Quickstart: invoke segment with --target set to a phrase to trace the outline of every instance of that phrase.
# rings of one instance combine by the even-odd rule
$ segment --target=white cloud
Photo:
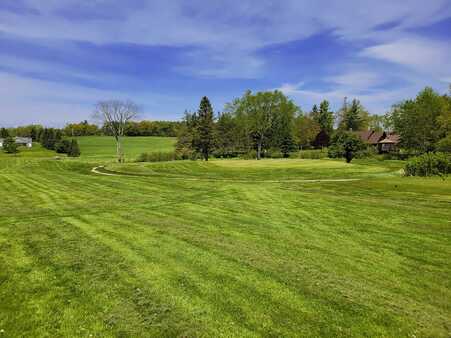
[[[332,110],[338,110],[341,106],[345,97],[350,100],[355,98],[360,100],[365,107],[373,114],[382,114],[388,111],[393,104],[414,95],[417,91],[421,89],[421,85],[411,85],[396,89],[386,89],[374,87],[363,82],[361,87],[357,87],[355,82],[349,81],[344,81],[340,85],[332,81],[333,89],[327,90],[319,90],[309,89],[304,83],[292,84],[284,84],[278,89],[294,99],[300,104],[302,109],[309,111],[313,104],[318,104],[323,100],[328,100],[331,104]],[[340,78],[351,79],[355,76],[352,74],[345,74],[336,77]]]
[[[451,76],[451,46],[449,41],[437,41],[411,37],[395,41],[366,48],[361,53],[362,56],[374,58],[395,63],[412,68],[413,70],[441,77]]]
[[[0,31],[23,37],[49,40],[74,40],[87,41],[98,44],[124,42],[148,45],[181,46],[196,46],[209,51],[202,54],[202,62],[188,63],[182,70],[190,69],[192,74],[197,68],[199,76],[233,77],[237,76],[250,77],[257,73],[262,61],[255,56],[257,49],[271,45],[303,39],[323,31],[334,31],[337,36],[351,40],[372,38],[386,44],[394,38],[400,38],[404,35],[403,30],[429,24],[451,16],[451,7],[446,0],[406,0],[402,1],[384,0],[377,1],[347,0],[320,0],[316,1],[298,0],[273,1],[269,0],[243,0],[231,3],[221,0],[197,0],[183,1],[150,0],[123,2],[119,5],[116,1],[110,0],[83,2],[76,0],[25,0],[26,5],[40,13],[39,15],[27,13],[23,14],[0,12]],[[397,21],[396,27],[386,32],[374,32],[374,27]],[[372,53],[381,54],[380,50],[375,49]],[[222,56],[224,61],[218,61]]]

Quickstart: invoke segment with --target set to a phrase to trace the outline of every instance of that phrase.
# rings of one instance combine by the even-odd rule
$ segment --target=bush
[[[181,155],[175,152],[154,152],[150,153],[142,153],[136,160],[136,162],[164,162],[169,161],[180,160],[184,159]]]
[[[3,149],[5,153],[11,154],[15,154],[19,152],[18,146],[15,141],[12,137],[8,137],[4,139],[3,145]]]
[[[362,150],[358,151],[355,155],[355,157],[360,159],[365,158],[374,158],[377,154],[377,150],[376,148],[372,146],[368,146],[368,147]]]
[[[57,153],[66,154],[67,154],[70,152],[71,146],[71,141],[67,140],[61,140],[55,144],[55,149]]]
[[[68,150],[67,155],[70,157],[79,157],[81,153],[80,150],[77,140],[73,139],[72,139],[70,143],[70,146]]]
[[[432,176],[436,175],[441,176],[447,176],[451,171],[451,156],[447,154],[441,153],[426,153],[416,157],[411,158],[406,164],[404,169],[406,176]]]
[[[440,140],[437,144],[437,151],[442,152],[451,153],[451,134],[446,137]]]
[[[381,157],[385,160],[406,160],[410,157],[414,156],[415,155],[408,153],[404,153],[401,152],[397,153],[384,153]]]
[[[248,152],[241,155],[240,158],[248,160],[252,159],[256,159],[257,158],[257,154],[255,150],[252,150]]]
[[[325,149],[309,150],[303,150],[299,151],[298,158],[303,159],[319,159],[326,158],[328,155],[328,150],[326,147]]]
[[[277,149],[271,149],[267,151],[263,153],[262,152],[262,157],[267,158],[279,159],[280,158],[286,158],[286,154],[285,154],[281,151]]]

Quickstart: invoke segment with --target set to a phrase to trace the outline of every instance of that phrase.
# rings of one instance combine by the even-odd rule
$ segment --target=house
[[[392,133],[388,133],[384,131],[378,132],[380,131],[369,130],[364,131],[356,132],[356,135],[366,144],[376,147],[379,153],[390,152],[397,151],[399,142],[400,140],[399,135]]]
[[[393,133],[389,133],[383,140],[379,141],[379,152],[384,153],[397,151],[398,150],[398,146],[400,139],[399,135]]]
[[[15,143],[19,145],[25,146],[29,148],[33,147],[32,146],[32,138],[26,137],[15,137]],[[4,139],[0,138],[0,147],[3,147]]]

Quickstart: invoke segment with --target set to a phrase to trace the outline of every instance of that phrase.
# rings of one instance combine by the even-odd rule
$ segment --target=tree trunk
[[[261,158],[261,154],[262,144],[261,140],[259,140],[257,146],[257,160],[260,160]]]
[[[116,137],[117,153],[118,162],[121,163],[123,163],[124,162],[123,155],[122,147],[120,138],[118,137]]]

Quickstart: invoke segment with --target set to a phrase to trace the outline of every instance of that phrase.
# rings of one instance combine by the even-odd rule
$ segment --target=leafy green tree
[[[309,116],[300,114],[295,120],[294,125],[294,133],[295,141],[300,149],[311,146],[316,137],[320,131],[320,125]]]
[[[85,136],[98,135],[100,131],[99,130],[98,126],[94,124],[90,124],[87,120],[85,120],[79,123],[75,123],[67,124],[64,129],[64,135],[71,137],[78,136]]]
[[[290,127],[287,125],[281,129],[273,128],[278,125],[279,116],[285,114],[293,116],[300,109],[281,92],[277,90],[273,92],[258,92],[254,94],[250,91],[247,91],[242,98],[236,99],[233,103],[228,105],[236,118],[241,129],[247,134],[248,138],[254,142],[257,153],[257,160],[261,159],[262,153],[264,149],[276,141],[276,139],[288,141],[286,132]],[[283,128],[284,132],[280,132]]]
[[[8,136],[8,137],[4,139],[3,144],[3,149],[5,153],[11,154],[15,154],[19,152],[18,146],[14,139],[12,137]]]
[[[329,157],[335,158],[344,157],[347,163],[350,163],[358,151],[365,149],[365,145],[358,136],[351,132],[343,131],[339,131],[333,136],[329,150]]]
[[[70,145],[67,155],[70,157],[79,157],[81,154],[80,150],[79,145],[76,139],[72,139]]]
[[[5,139],[9,137],[10,137],[10,135],[7,129],[5,128],[1,128],[0,131],[0,138],[4,138]]]
[[[205,161],[208,161],[209,156],[212,152],[214,148],[215,134],[215,126],[214,121],[213,110],[210,102],[208,98],[204,96],[201,101],[199,109],[197,115],[197,131],[194,142],[196,147],[197,151],[201,154]]]
[[[449,134],[449,135],[440,140],[437,144],[437,149],[440,153],[441,152],[451,153],[451,134]]]
[[[230,157],[234,156],[237,151],[239,147],[239,139],[237,126],[237,122],[234,118],[232,114],[228,112],[220,113],[217,120],[216,131],[216,156],[225,157]]]
[[[289,153],[295,149],[294,130],[294,121],[295,115],[299,110],[299,108],[293,104],[293,102],[289,100],[285,97],[281,97],[277,108],[275,112],[274,121],[272,131],[272,142],[274,146],[280,149],[280,151],[285,158],[289,156]]]
[[[421,152],[433,151],[438,141],[447,135],[446,118],[449,113],[449,105],[446,96],[442,96],[437,93],[430,87],[427,87],[419,93],[415,99],[411,100],[407,100],[392,107],[391,116],[395,131],[400,134],[401,144],[405,148]]]

